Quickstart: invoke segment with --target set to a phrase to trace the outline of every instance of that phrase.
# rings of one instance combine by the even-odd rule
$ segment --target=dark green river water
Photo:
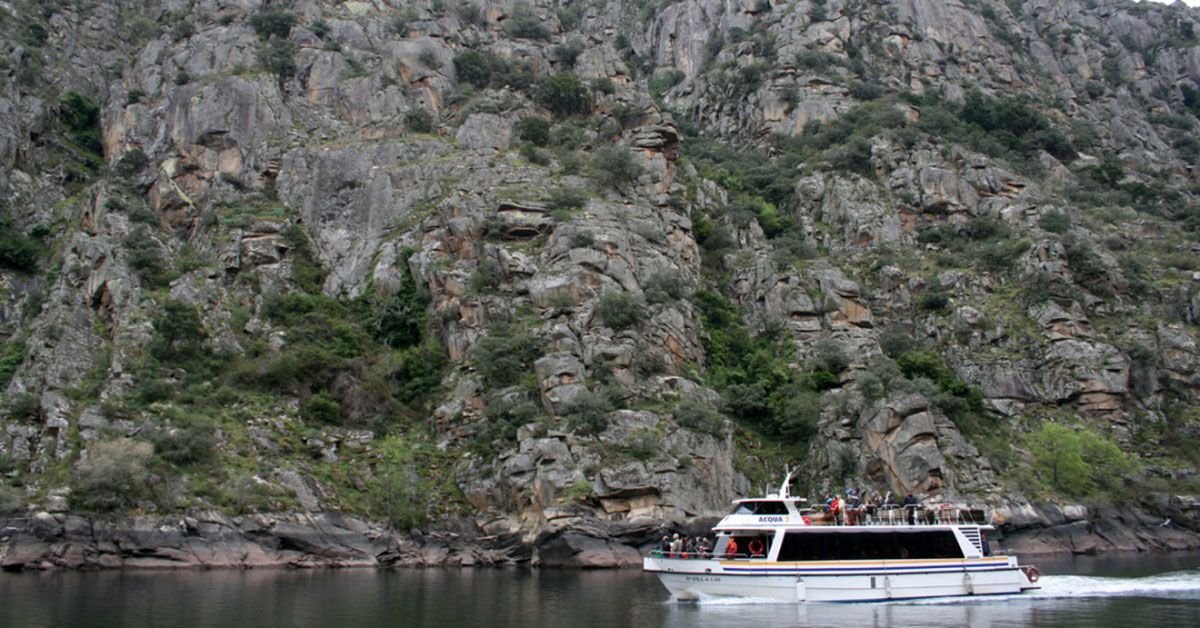
[[[725,601],[677,603],[670,600],[655,578],[635,570],[582,572],[503,570],[309,571],[247,571],[0,574],[0,626],[42,627],[189,626],[490,626],[892,626],[1200,626],[1200,554],[1114,557],[1110,559],[1032,560],[1043,570],[1042,591],[1022,596],[898,603],[788,605]]]

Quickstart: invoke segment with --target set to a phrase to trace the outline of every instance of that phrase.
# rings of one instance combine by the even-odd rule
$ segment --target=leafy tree
[[[617,331],[625,330],[641,322],[646,316],[645,308],[626,292],[612,290],[604,293],[600,298],[594,311],[606,325]]]
[[[492,72],[487,56],[475,50],[465,50],[454,57],[453,62],[458,80],[469,83],[478,88],[486,88],[491,79]]]
[[[579,394],[562,412],[571,428],[580,435],[591,436],[598,434],[608,427],[608,419],[614,409],[613,405],[608,399],[589,390]]]
[[[327,393],[322,392],[308,398],[301,407],[301,417],[311,422],[329,424],[337,424],[341,422],[342,409],[341,404]]]
[[[1123,476],[1131,473],[1137,469],[1136,459],[1125,453],[1112,440],[1089,429],[1069,427],[1046,420],[1039,430],[1029,435],[1025,441],[1034,458],[1035,466],[1049,484],[1065,493],[1080,496],[1095,492],[1098,488],[1115,488]]]
[[[42,253],[42,248],[36,240],[20,232],[15,226],[10,216],[0,216],[0,267],[2,267],[29,273],[36,271],[38,261]]]
[[[264,40],[272,37],[283,38],[288,37],[292,28],[296,23],[297,19],[295,15],[289,12],[277,9],[267,9],[257,13],[250,18],[250,24],[258,36]]]
[[[113,440],[96,442],[88,446],[88,457],[76,463],[72,473],[70,499],[74,507],[82,510],[109,512],[132,508],[140,501],[150,497],[149,484],[150,475],[147,465],[153,455],[154,450],[151,444],[126,438],[118,438]]]
[[[515,384],[526,374],[530,372],[534,360],[541,355],[540,342],[530,332],[510,323],[504,323],[491,326],[486,335],[478,339],[472,353],[475,368],[486,386],[494,389]]]
[[[411,131],[419,133],[429,133],[433,131],[434,127],[434,117],[431,112],[426,109],[420,107],[416,107],[407,112],[405,116],[406,125]]]
[[[59,117],[67,128],[71,139],[75,144],[95,155],[99,155],[103,153],[99,119],[100,107],[91,99],[74,91],[68,91],[62,98],[59,109]]]
[[[522,141],[526,141],[538,146],[545,146],[549,144],[550,140],[550,122],[541,117],[531,116],[520,119],[515,126],[518,136]]]
[[[506,33],[511,37],[516,38],[546,41],[550,40],[551,34],[548,28],[542,24],[540,20],[530,7],[522,5],[517,7],[507,21],[505,28]]]
[[[539,102],[557,116],[568,116],[588,113],[591,109],[591,97],[587,86],[578,76],[572,73],[562,73],[552,77],[544,83],[539,91],[538,98]]]
[[[152,354],[163,360],[193,355],[202,348],[205,334],[197,309],[190,304],[172,298],[166,302],[153,322],[155,336],[150,348]]]
[[[636,181],[643,173],[643,167],[634,160],[632,153],[627,148],[616,146],[607,146],[596,151],[593,158],[593,164],[595,168],[595,176],[598,182],[607,187],[615,189],[621,189]]]
[[[297,44],[289,39],[272,39],[264,44],[259,48],[258,57],[260,63],[263,68],[275,75],[281,80],[287,79],[295,74],[296,68],[295,58],[298,48]]]

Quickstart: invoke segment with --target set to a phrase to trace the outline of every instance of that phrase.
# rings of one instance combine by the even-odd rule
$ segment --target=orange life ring
[[[760,539],[754,539],[749,542],[748,547],[749,551],[752,556],[763,556],[764,545]]]
[[[1032,583],[1036,583],[1040,578],[1040,570],[1035,566],[1025,566],[1023,570],[1028,579]]]

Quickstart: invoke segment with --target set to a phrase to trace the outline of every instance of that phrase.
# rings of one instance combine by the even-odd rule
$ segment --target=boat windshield
[[[734,510],[729,514],[738,515],[787,515],[788,511],[784,502],[780,501],[744,501],[736,504]]]

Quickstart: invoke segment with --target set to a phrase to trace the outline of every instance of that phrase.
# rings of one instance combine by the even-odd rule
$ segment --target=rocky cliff
[[[1200,519],[1196,464],[1200,297],[1200,223],[1195,166],[1200,155],[1200,12],[1180,6],[1103,1],[887,0],[540,2],[160,0],[37,3],[0,1],[0,338],[0,472],[0,510],[12,513],[4,565],[59,564],[296,564],[332,551],[328,564],[530,561],[540,564],[622,564],[662,526],[700,525],[737,496],[762,490],[789,465],[803,465],[801,492],[822,493],[846,486],[992,504],[1029,550],[1194,548]],[[229,542],[226,554],[158,552],[146,529],[163,529],[163,548]]]

